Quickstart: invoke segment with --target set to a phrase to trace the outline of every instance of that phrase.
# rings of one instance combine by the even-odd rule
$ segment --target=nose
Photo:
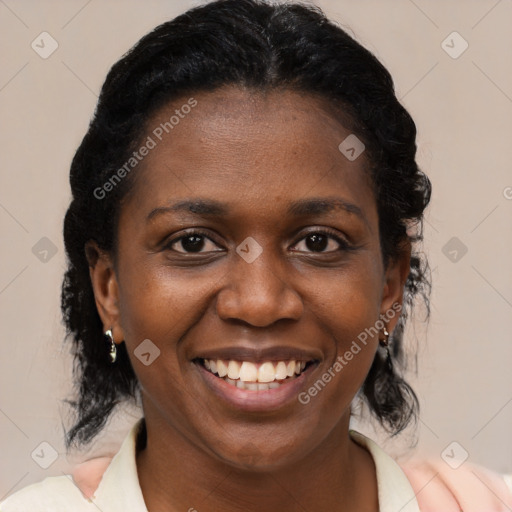
[[[303,301],[295,289],[289,284],[284,264],[278,261],[276,255],[272,255],[266,250],[250,264],[236,254],[234,262],[227,275],[225,284],[217,295],[217,314],[224,320],[238,320],[256,327],[262,327],[269,326],[281,319],[287,319],[298,320],[303,313]]]

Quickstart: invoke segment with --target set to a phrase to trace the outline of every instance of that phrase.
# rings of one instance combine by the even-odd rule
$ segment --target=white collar
[[[112,512],[125,512],[129,511],[140,512],[147,512],[138,477],[136,462],[136,447],[138,434],[144,422],[144,417],[134,425],[124,440],[119,450],[114,457],[103,475],[102,479],[92,499],[93,503],[101,510]]]
[[[353,440],[368,450],[372,456],[375,464],[377,476],[379,507],[380,512],[420,512],[419,506],[415,496],[415,492],[405,474],[395,460],[385,453],[373,440],[354,430],[349,430],[349,434]]]
[[[136,464],[136,448],[137,438],[144,420],[140,419],[132,428],[106,470],[93,498],[93,502],[101,509],[111,512],[126,512],[127,510],[139,512],[147,512],[147,510],[139,483]],[[378,490],[379,508],[380,512],[420,512],[418,504],[413,489],[404,473],[396,462],[381,449],[373,440],[354,430],[350,430],[349,434],[354,441],[368,450],[372,456],[376,467]]]

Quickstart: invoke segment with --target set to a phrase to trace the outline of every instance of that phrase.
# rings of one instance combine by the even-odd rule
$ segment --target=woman
[[[388,512],[428,510],[510,510],[512,498],[502,477],[476,470],[486,484],[475,491],[469,470],[461,483],[429,478],[432,466],[401,468],[371,440],[349,428],[352,400],[362,396],[372,413],[391,434],[397,434],[417,417],[417,397],[401,376],[403,330],[414,296],[427,294],[426,264],[414,249],[421,236],[421,221],[430,197],[430,181],[416,166],[415,124],[396,98],[390,73],[369,53],[316,9],[295,4],[276,6],[254,0],[224,0],[199,7],[153,30],[112,68],[102,89],[94,119],[72,163],[70,178],[73,197],[64,221],[64,237],[69,262],[62,289],[62,309],[77,358],[77,420],[67,439],[69,446],[87,444],[99,433],[119,402],[132,397],[142,405],[144,416],[132,429],[113,459],[93,460],[76,469],[72,478],[54,477],[19,491],[1,504],[0,511],[237,511],[375,511]]]

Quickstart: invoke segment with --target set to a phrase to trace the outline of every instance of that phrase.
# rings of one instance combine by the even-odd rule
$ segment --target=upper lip
[[[287,361],[292,360],[308,362],[322,359],[322,355],[319,351],[311,350],[303,350],[296,347],[283,346],[275,345],[277,346],[265,347],[234,346],[201,351],[191,359],[197,359],[197,358],[213,360],[225,360],[246,361],[256,363],[261,363],[267,361]]]

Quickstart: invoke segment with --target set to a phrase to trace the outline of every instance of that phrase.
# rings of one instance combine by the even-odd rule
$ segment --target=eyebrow
[[[168,213],[173,213],[183,211],[199,215],[210,216],[226,216],[229,212],[229,208],[225,205],[215,200],[208,200],[199,199],[195,200],[185,200],[179,201],[169,206],[162,207],[158,207],[152,210],[147,217],[147,223],[157,216]]]
[[[354,214],[362,220],[369,226],[369,223],[364,213],[360,207],[343,199],[335,197],[329,197],[325,198],[311,198],[298,200],[291,203],[286,211],[288,215],[296,216],[317,215],[328,213],[337,210],[342,210],[350,214]],[[150,221],[159,215],[183,211],[204,216],[211,216],[224,217],[229,214],[230,208],[225,204],[215,200],[193,199],[186,199],[174,203],[168,206],[154,208],[148,215],[146,221]]]

